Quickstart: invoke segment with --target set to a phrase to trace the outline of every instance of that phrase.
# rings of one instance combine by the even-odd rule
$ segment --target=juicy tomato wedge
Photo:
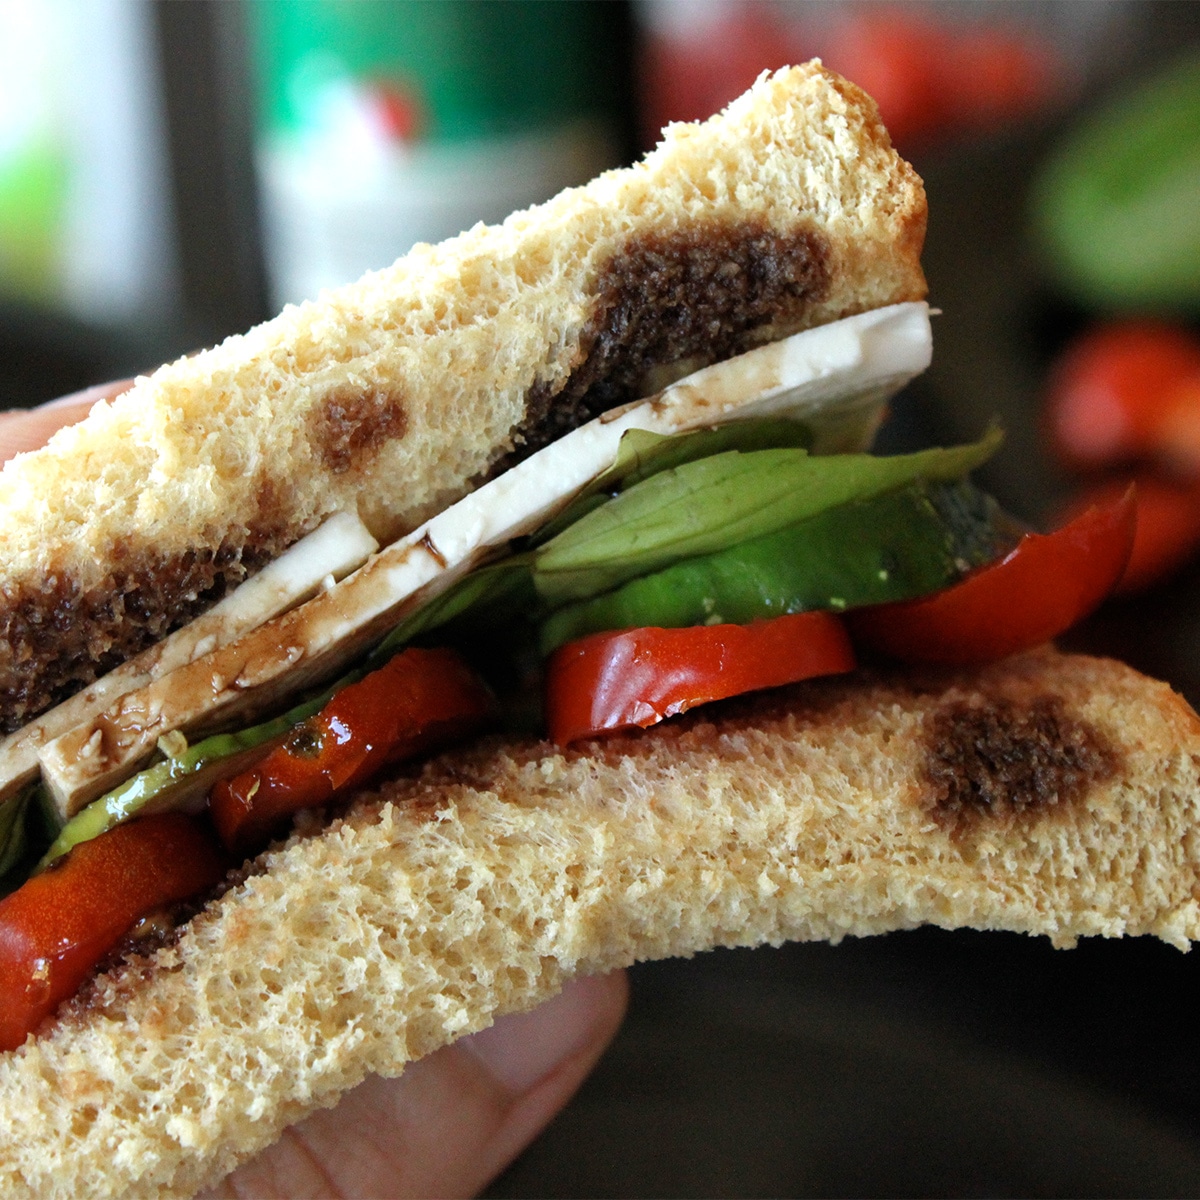
[[[1051,442],[1066,463],[1081,467],[1107,465],[1119,460],[1159,452],[1173,392],[1183,381],[1200,374],[1200,340],[1185,328],[1148,320],[1129,320],[1096,327],[1081,336],[1067,348],[1050,377],[1046,414]]]
[[[900,661],[954,665],[992,661],[1035,646],[1056,637],[1096,607],[1113,590],[1125,571],[1134,541],[1136,522],[1136,496],[1132,488],[1108,505],[1092,507],[1050,535],[1026,534],[1007,556],[975,572],[957,584],[925,598],[862,609],[848,615],[852,632],[859,642]]]
[[[226,865],[216,840],[205,826],[188,814],[168,813],[132,820],[77,846],[46,872],[36,875],[0,902],[0,1051],[14,1050],[65,999],[69,997],[142,916],[207,891],[222,878]]]
[[[300,810],[326,802],[336,792],[362,782],[386,764],[436,748],[480,726],[495,709],[491,691],[455,652],[447,649],[409,648],[363,679],[342,689],[319,713],[301,724],[256,766],[216,785],[210,796],[210,813],[225,845],[240,852],[268,837],[285,819]]]
[[[678,628],[645,627],[591,635],[563,645],[548,659],[546,676],[547,722],[551,738],[561,746],[594,735],[637,726],[646,727],[703,703],[818,676],[851,671],[855,666],[854,654],[842,620],[829,612],[806,612],[740,625],[727,624]]]

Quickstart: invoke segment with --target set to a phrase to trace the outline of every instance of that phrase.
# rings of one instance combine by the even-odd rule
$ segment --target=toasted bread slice
[[[42,1033],[0,1061],[0,1185],[6,1196],[188,1195],[272,1142],[284,1126],[335,1099],[371,1071],[386,1074],[509,1011],[531,1008],[573,976],[712,947],[859,936],[925,924],[1040,933],[1065,947],[1081,936],[1153,934],[1183,948],[1200,933],[1200,720],[1172,690],[1116,663],[1044,650],[979,671],[823,680],[707,708],[644,732],[561,751],[546,743],[489,743],[429,764],[418,777],[390,779],[319,836],[294,835],[187,926],[175,943],[101,977]]]
[[[815,62],[761,78],[750,92],[703,125],[673,125],[649,157],[491,227],[479,226],[439,246],[419,246],[392,266],[301,306],[208,352],[166,366],[38,451],[7,464],[0,477],[0,728],[13,728],[187,620],[335,511],[357,512],[383,542],[415,526],[510,456],[535,447],[607,407],[656,390],[665,378],[814,324],[926,294],[919,259],[927,216],[921,180],[894,152],[871,99]]]

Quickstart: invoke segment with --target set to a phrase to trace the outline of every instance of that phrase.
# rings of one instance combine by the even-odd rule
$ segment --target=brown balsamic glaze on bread
[[[553,389],[538,384],[527,395],[527,415],[516,433],[517,447],[497,465],[503,469],[603,412],[640,396],[650,370],[686,360],[691,370],[732,357],[764,339],[760,331],[774,327],[793,328],[803,307],[823,298],[828,289],[828,242],[817,232],[800,229],[784,235],[756,224],[733,228],[710,221],[700,226],[634,240],[605,266],[592,290],[597,302],[579,340],[585,356],[564,384]]]
[[[319,458],[330,471],[339,474],[356,467],[361,468],[369,464],[387,441],[404,437],[408,423],[404,395],[399,392],[342,385],[333,388],[309,414],[308,434]]]
[[[1035,817],[1085,800],[1092,789],[1116,777],[1123,766],[1121,756],[1108,736],[1092,724],[1069,712],[1059,696],[1043,695],[1022,706],[1003,696],[952,701],[932,711],[926,726],[927,752],[924,771],[928,786],[928,804],[939,821],[959,830],[1006,822],[1020,816]]]

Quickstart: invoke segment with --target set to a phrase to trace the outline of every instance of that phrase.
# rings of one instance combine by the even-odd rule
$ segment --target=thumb
[[[12,410],[0,412],[0,463],[19,453],[39,448],[61,427],[75,423],[83,419],[98,401],[112,399],[132,386],[132,379],[89,388],[29,410]]]
[[[510,1163],[568,1101],[614,1036],[626,1008],[628,986],[623,972],[569,982],[560,995],[531,1012],[501,1017],[492,1027],[409,1065],[398,1079],[369,1078],[332,1109],[321,1111],[285,1131],[280,1141],[225,1180],[213,1195],[264,1198],[378,1196],[467,1196],[475,1194]]]

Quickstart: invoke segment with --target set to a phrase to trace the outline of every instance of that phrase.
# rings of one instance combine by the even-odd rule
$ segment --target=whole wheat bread
[[[561,751],[548,743],[486,743],[384,784],[321,834],[299,835],[257,860],[254,872],[188,925],[176,944],[103,976],[40,1037],[0,1060],[0,1188],[6,1196],[189,1195],[273,1141],[284,1126],[336,1098],[371,1071],[390,1074],[441,1045],[554,994],[570,976],[713,947],[864,935],[925,924],[1042,933],[1061,946],[1087,935],[1153,934],[1182,947],[1200,934],[1200,720],[1170,689],[1111,662],[1041,651],[976,673],[819,681],[706,709],[646,732]]]

